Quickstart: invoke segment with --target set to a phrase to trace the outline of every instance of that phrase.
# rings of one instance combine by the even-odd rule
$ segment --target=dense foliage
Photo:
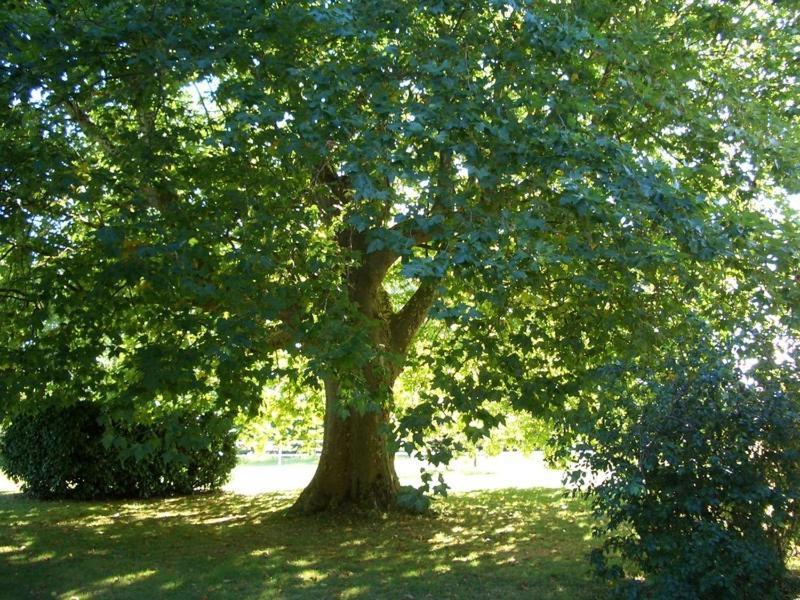
[[[144,498],[191,493],[195,491],[215,489],[224,484],[236,463],[235,436],[228,420],[209,413],[200,413],[189,410],[166,415],[156,422],[134,424],[129,420],[105,414],[96,404],[81,402],[64,407],[53,407],[17,417],[0,435],[0,465],[9,476],[19,482],[24,492],[43,499],[67,498],[80,499],[119,498]]]
[[[797,399],[799,377],[786,365],[760,364],[743,374],[730,353],[716,348],[691,348],[659,372],[608,373],[614,401],[597,418],[596,426],[586,431],[577,447],[579,463],[572,480],[590,497],[603,525],[596,532],[605,542],[592,556],[599,573],[617,580],[627,597],[679,598],[779,598],[789,546],[797,532],[800,503],[800,406]],[[643,572],[646,581],[636,579]]]
[[[262,400],[254,413],[246,413],[239,416],[239,428],[238,447],[261,454],[268,450],[291,451],[310,454],[316,451],[322,443],[324,410],[320,390],[288,378],[267,383],[262,393]]]
[[[584,447],[597,507],[610,522],[598,565],[626,578],[607,561],[615,551],[647,575],[649,591],[664,596],[740,596],[775,592],[787,540],[797,516],[797,341],[800,331],[800,220],[786,198],[800,191],[799,12],[796,0],[575,0],[560,2],[518,0],[175,0],[170,2],[17,0],[0,10],[0,400],[7,468],[41,495],[151,495],[217,484],[232,464],[226,429],[214,432],[215,414],[282,415],[274,435],[318,435],[311,418],[324,424],[323,449],[317,474],[296,505],[306,512],[343,506],[426,509],[420,490],[401,489],[391,459],[398,446],[442,464],[460,447],[477,447],[508,415],[525,411],[532,432],[544,421],[562,424],[561,451]],[[695,339],[725,350],[691,355]],[[272,385],[292,392],[277,399],[264,390]],[[444,483],[426,476],[426,489],[446,490]]]
[[[798,14],[794,2],[685,0],[564,2],[433,0],[177,0],[172,2],[20,0],[0,11],[0,197],[0,395],[5,420],[81,397],[123,414],[151,416],[156,407],[185,405],[258,412],[265,386],[282,377],[325,392],[326,434],[318,480],[303,502],[312,511],[351,501],[388,509],[399,487],[386,446],[391,439],[436,462],[446,462],[463,433],[472,444],[502,422],[509,409],[581,419],[576,407],[595,391],[603,365],[660,356],[661,347],[687,332],[689,311],[701,315],[720,336],[771,318],[784,336],[798,330],[800,298],[797,217],[785,204],[786,194],[800,191],[797,54]],[[392,391],[403,369],[420,374],[412,405],[398,407]]]

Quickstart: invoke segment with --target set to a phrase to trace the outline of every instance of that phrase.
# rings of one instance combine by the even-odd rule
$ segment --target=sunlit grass
[[[606,587],[592,577],[585,555],[595,543],[591,537],[592,519],[584,502],[565,498],[561,489],[505,489],[456,494],[435,504],[437,515],[421,517],[399,515],[371,520],[352,516],[300,518],[284,514],[298,492],[274,492],[260,495],[222,494],[142,502],[37,502],[13,493],[3,493],[0,486],[0,598],[232,598],[255,599],[288,598],[554,598],[583,599],[603,597]],[[800,557],[789,562],[796,575],[800,569]],[[474,485],[467,467],[463,485]]]
[[[512,597],[589,599],[603,595],[604,587],[593,579],[584,557],[590,548],[590,514],[580,502],[564,499],[559,490],[532,489],[479,492],[457,495],[436,504],[438,515],[419,517],[400,515],[375,520],[352,516],[301,518],[284,514],[295,494],[271,494],[251,497],[224,494],[145,502],[79,503],[33,501],[13,494],[0,494],[0,597],[117,598],[505,598]]]

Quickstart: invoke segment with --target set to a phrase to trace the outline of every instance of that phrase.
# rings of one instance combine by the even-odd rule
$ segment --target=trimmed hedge
[[[143,498],[189,494],[196,491],[216,489],[225,483],[236,463],[235,436],[229,420],[209,412],[182,411],[170,414],[153,423],[131,423],[108,416],[96,404],[81,402],[70,406],[44,409],[33,414],[19,416],[0,434],[0,458],[3,470],[22,487],[25,493],[41,499],[66,499]]]

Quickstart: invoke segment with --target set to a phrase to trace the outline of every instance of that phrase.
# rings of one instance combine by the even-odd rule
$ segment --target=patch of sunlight
[[[59,522],[59,525],[66,526],[76,526],[76,525],[88,527],[103,527],[113,525],[120,519],[120,513],[116,513],[112,515],[81,515],[74,518]]]
[[[492,546],[492,553],[504,552],[508,552],[508,553],[512,552],[517,549],[517,544],[506,544],[502,545]]]
[[[509,525],[500,528],[496,528],[493,533],[496,535],[499,534],[512,533],[515,531],[516,527],[515,525]]]
[[[176,590],[184,583],[179,580],[174,580],[165,583],[160,586],[160,590],[169,591]]]
[[[154,514],[152,518],[158,520],[171,519],[181,517],[188,516],[186,512],[182,511],[168,510],[170,511],[160,511]]]
[[[463,556],[457,556],[452,559],[453,562],[460,562],[473,564],[477,564],[481,556],[481,552],[473,551]]]
[[[312,565],[313,564],[311,560],[305,559],[295,559],[297,560],[290,561],[287,563],[293,566],[300,567],[308,567]]]
[[[360,596],[366,595],[369,590],[366,586],[355,586],[344,589],[340,594],[338,598],[354,598]]]
[[[207,525],[226,523],[233,521],[241,520],[245,517],[233,515],[228,515],[230,516],[212,518],[201,521],[200,523]]]
[[[5,475],[4,473],[0,472],[0,492],[16,493],[20,492],[19,486]]]
[[[444,564],[440,564],[433,567],[433,571],[438,574],[445,574],[450,572],[452,568],[448,565]]]
[[[353,539],[355,540],[350,540],[342,542],[340,545],[342,547],[353,547],[364,546],[366,542],[365,541],[364,539]]]
[[[98,581],[92,584],[92,588],[99,590],[103,588],[117,588],[126,587],[144,580],[157,574],[157,571],[153,569],[146,569],[140,571],[119,575],[109,577]],[[71,596],[81,597],[81,592],[78,590],[71,590],[62,595],[65,597],[73,597]],[[86,592],[82,593],[86,597]]]
[[[439,532],[431,537],[429,541],[430,546],[432,550],[436,551],[441,550],[458,543],[457,539],[445,533]]]
[[[410,570],[405,570],[402,574],[403,579],[404,578],[417,578],[421,576],[421,574],[419,570],[415,569],[408,569]]]
[[[315,569],[306,569],[298,574],[299,579],[305,582],[310,582],[315,583],[323,580],[327,578],[328,574],[319,570]]]
[[[24,555],[12,556],[9,560],[16,563],[32,564],[36,563],[45,562],[54,558],[57,555],[53,552],[46,552],[36,555],[26,556]]]
[[[149,507],[145,505],[138,507],[138,510],[131,510],[130,514],[138,518],[147,517],[161,520],[162,519],[189,518],[198,516],[201,511],[201,507],[200,503],[192,504],[186,504],[182,506],[175,506],[156,511],[152,516],[148,515]],[[180,501],[185,499],[180,498],[172,500],[166,500],[162,502],[165,504],[175,503],[175,500]]]
[[[253,551],[249,554],[251,557],[258,558],[270,556],[272,552],[271,549],[259,549]]]
[[[118,576],[109,577],[98,582],[98,586],[127,586],[140,581],[144,580],[157,574],[157,571],[153,569],[145,569],[139,571]]]

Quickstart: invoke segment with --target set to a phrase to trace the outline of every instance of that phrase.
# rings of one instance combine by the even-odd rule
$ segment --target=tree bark
[[[351,408],[346,418],[341,417],[338,401],[339,385],[333,380],[325,380],[326,412],[323,447],[316,473],[293,507],[296,512],[310,514],[328,510],[347,509],[388,511],[393,508],[399,488],[399,482],[394,466],[394,456],[387,446],[388,416],[383,408],[361,414]]]
[[[305,514],[346,509],[387,511],[395,506],[399,482],[394,466],[394,456],[389,447],[391,396],[393,384],[400,372],[410,343],[424,321],[437,292],[437,286],[431,281],[421,282],[419,288],[399,311],[393,312],[383,281],[389,269],[400,256],[388,250],[366,253],[363,235],[350,231],[340,239],[341,246],[364,253],[362,264],[349,272],[346,277],[348,299],[364,318],[361,324],[369,333],[369,338],[377,357],[361,367],[359,375],[372,402],[366,410],[362,412],[340,401],[340,384],[333,376],[324,380],[326,403],[323,448],[314,478],[295,503],[293,511]]]

